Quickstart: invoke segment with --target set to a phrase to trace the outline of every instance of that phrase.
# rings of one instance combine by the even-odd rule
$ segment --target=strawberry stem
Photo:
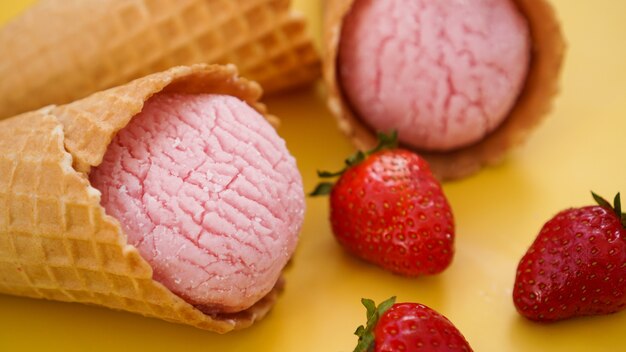
[[[597,204],[601,206],[601,207],[605,207],[613,209],[613,208],[609,202],[605,199],[594,192],[592,190],[592,195]]]
[[[317,173],[318,177],[323,178],[333,178],[341,175],[342,173],[343,175],[344,170],[340,170],[342,171],[336,172],[321,171],[317,171]]]
[[[367,320],[366,326],[361,325],[356,329],[355,333],[359,338],[358,343],[353,352],[368,352],[373,351],[375,337],[373,331],[380,317],[390,308],[395,304],[396,298],[395,296],[388,299],[376,306],[373,300],[363,298],[360,302],[366,307],[367,313],[366,312]]]
[[[620,219],[623,227],[626,228],[626,213],[622,213],[620,193],[618,192],[614,200],[614,208],[617,215]]]
[[[331,192],[334,185],[334,183],[327,182],[323,182],[318,184],[314,190],[310,193],[309,192],[309,196],[320,196],[329,195]]]
[[[626,214],[622,213],[620,192],[618,192],[614,198],[613,205],[610,204],[607,200],[593,192],[591,192],[593,197],[597,204],[603,207],[611,209],[617,216],[620,220],[623,227],[626,228]]]
[[[377,152],[384,149],[394,149],[398,147],[398,135],[397,130],[393,130],[388,135],[382,132],[377,132],[377,137],[379,141],[378,145],[373,149],[367,152],[366,157]]]
[[[345,167],[337,172],[321,171],[316,171],[319,178],[332,178],[340,176],[348,169],[364,161],[366,158],[375,153],[385,149],[394,149],[398,147],[398,135],[395,130],[387,134],[380,132],[377,134],[378,142],[377,146],[367,152],[359,151],[345,159]],[[327,182],[322,182],[316,186],[316,187],[308,196],[321,196],[330,194],[333,183]]]

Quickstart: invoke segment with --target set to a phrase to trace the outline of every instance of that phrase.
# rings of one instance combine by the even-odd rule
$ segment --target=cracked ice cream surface
[[[89,174],[92,185],[102,192],[102,203],[108,214],[119,220],[128,238],[128,242],[136,247],[154,270],[153,277],[181,297],[207,313],[242,311],[251,306],[271,290],[295,249],[304,214],[304,195],[301,177],[294,159],[289,153],[284,142],[265,119],[245,103],[233,97],[218,95],[181,95],[161,94],[152,97],[126,127],[118,133],[108,148],[103,162]]]
[[[338,72],[344,92],[359,117],[368,125],[378,131],[398,130],[401,142],[419,149],[446,151],[477,142],[500,125],[506,118],[523,87],[530,62],[530,40],[527,22],[510,0],[356,0],[343,25],[339,51]]]

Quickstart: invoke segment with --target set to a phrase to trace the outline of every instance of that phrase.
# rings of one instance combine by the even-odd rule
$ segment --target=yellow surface
[[[451,267],[439,276],[415,279],[397,277],[349,257],[334,242],[327,219],[327,199],[310,199],[299,249],[287,277],[287,289],[269,317],[251,329],[223,336],[125,313],[100,308],[4,296],[0,296],[0,351],[119,351],[126,350],[173,351],[257,351],[348,352],[355,344],[354,330],[365,314],[358,300],[365,296],[380,300],[396,294],[401,301],[418,301],[433,307],[450,318],[465,335],[476,351],[626,351],[626,312],[609,316],[578,319],[550,325],[530,323],[517,315],[511,301],[511,292],[517,263],[545,220],[564,207],[590,204],[590,188],[610,198],[618,191],[626,192],[626,166],[623,139],[626,126],[626,2],[619,0],[553,0],[569,43],[561,94],[551,115],[524,147],[513,152],[503,165],[485,170],[472,178],[444,185],[457,222],[456,257]],[[325,107],[322,89],[310,89],[268,101],[270,110],[283,119],[282,134],[299,163],[307,190],[315,186],[315,169],[336,169],[353,149],[338,131]],[[296,6],[306,11],[316,32],[320,30],[320,3],[314,0],[296,0]],[[34,1],[2,0],[0,4],[0,22],[4,22]]]

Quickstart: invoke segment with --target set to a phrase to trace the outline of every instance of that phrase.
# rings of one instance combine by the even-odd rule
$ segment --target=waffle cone
[[[525,85],[515,105],[504,122],[494,131],[478,142],[472,145],[446,152],[431,152],[403,146],[414,150],[428,160],[434,173],[442,180],[450,180],[465,177],[476,172],[484,166],[496,164],[501,161],[510,149],[524,142],[532,130],[541,122],[551,109],[553,99],[558,94],[558,81],[565,50],[565,41],[553,8],[544,0],[514,0],[518,7],[528,20],[532,42],[531,62]],[[355,0],[326,0],[324,12],[323,55],[323,75],[328,91],[328,106],[337,119],[340,128],[353,142],[360,149],[370,149],[377,144],[375,132],[359,118],[342,92],[337,69],[338,50],[343,21]]]
[[[63,104],[155,72],[159,72],[174,66],[200,63],[235,64],[243,75],[260,83],[267,94],[285,90],[312,82],[320,75],[319,58],[310,36],[306,31],[304,18],[297,12],[290,10],[290,0],[40,0],[36,5],[8,24],[0,32],[0,119],[51,104]]]
[[[100,164],[112,138],[141,110],[145,101],[158,92],[201,93],[227,94],[240,98],[266,116],[265,107],[257,101],[262,92],[257,84],[238,77],[234,66],[196,65],[191,67],[178,67],[142,78],[120,87],[101,92],[65,106],[53,106],[0,121],[0,293],[55,300],[93,304],[132,312],[222,333],[249,326],[266,315],[273,305],[282,286],[282,278],[270,293],[249,309],[239,313],[206,315],[152,279],[152,268],[140,255],[136,248],[128,244],[118,221],[107,215],[100,203],[100,193],[90,186],[87,174],[91,167]]]

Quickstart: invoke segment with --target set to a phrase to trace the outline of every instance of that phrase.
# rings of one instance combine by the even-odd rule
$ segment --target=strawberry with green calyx
[[[346,160],[346,168],[336,173],[318,172],[321,178],[339,177],[336,183],[321,183],[311,195],[330,194],[330,219],[333,232],[339,243],[351,253],[394,273],[409,276],[436,274],[447,268],[452,261],[454,250],[454,223],[451,209],[439,183],[432,174],[426,161],[413,152],[397,148],[397,134],[379,135],[380,143],[373,151],[360,152]]]
[[[437,351],[448,352],[463,351],[468,352],[472,350],[465,338],[453,324],[444,316],[424,305],[416,303],[395,303],[395,296],[381,303],[377,308],[373,300],[365,299],[361,300],[367,311],[367,324],[358,328],[355,333],[359,338],[358,345],[353,352],[394,352],[398,351],[411,352],[432,352]]]
[[[599,205],[567,209],[559,213],[545,224],[537,237],[518,265],[513,294],[514,303],[519,313],[532,320],[543,321],[555,321],[577,316],[607,314],[619,311],[626,307],[626,215],[622,213],[619,193],[615,196],[613,207],[609,202],[592,192],[593,197]]]
[[[385,149],[396,149],[398,146],[398,138],[397,131],[392,131],[389,135],[382,133],[378,133],[377,137],[379,141],[378,145],[368,152],[358,151],[349,157],[344,161],[346,166],[338,172],[318,171],[318,177],[325,179],[328,178],[332,178],[343,175],[348,169],[364,161],[368,156]],[[317,185],[315,190],[308,195],[312,196],[322,196],[330,194],[334,185],[332,182],[322,182]]]

